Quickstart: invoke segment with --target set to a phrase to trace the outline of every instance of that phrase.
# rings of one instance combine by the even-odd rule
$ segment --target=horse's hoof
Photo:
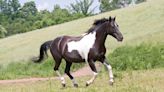
[[[63,87],[66,87],[66,84],[62,84]]]
[[[109,81],[109,85],[113,86],[113,83],[115,82]]]
[[[78,84],[74,84],[74,87],[78,88]]]
[[[86,83],[86,87],[90,86],[89,85],[89,83]]]

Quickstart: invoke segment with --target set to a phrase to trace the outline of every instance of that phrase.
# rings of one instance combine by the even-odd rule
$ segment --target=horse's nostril
[[[121,37],[122,40],[125,38]]]
[[[123,37],[120,37],[119,41],[123,41]]]

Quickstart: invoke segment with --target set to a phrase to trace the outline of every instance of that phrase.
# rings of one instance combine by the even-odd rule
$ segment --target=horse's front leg
[[[109,79],[110,86],[111,84],[112,86],[114,82],[114,78],[111,65],[108,63],[106,58],[102,61],[101,61],[108,70],[109,74],[110,81]]]
[[[86,86],[88,86],[92,83],[93,83],[96,78],[98,73],[97,72],[94,62],[95,61],[89,61],[88,63],[90,67],[93,72],[93,76],[90,80],[86,82]]]

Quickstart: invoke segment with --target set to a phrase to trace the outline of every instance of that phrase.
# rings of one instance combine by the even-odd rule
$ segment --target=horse
[[[120,42],[123,41],[123,36],[121,32],[119,31],[119,27],[115,20],[116,18],[117,17],[112,18],[111,15],[108,19],[106,18],[101,19],[97,20],[93,23],[94,26],[89,29],[84,35],[80,36],[62,36],[55,38],[51,44],[50,49],[50,51],[55,61],[54,71],[56,72],[59,77],[61,81],[62,86],[65,87],[66,85],[66,83],[64,77],[62,77],[59,71],[59,67],[61,63],[62,59],[64,59],[66,63],[65,72],[72,81],[74,87],[78,87],[78,83],[70,73],[70,68],[73,62],[74,63],[79,63],[86,62],[90,67],[93,73],[93,74],[92,78],[88,81],[86,81],[86,86],[88,86],[93,83],[96,78],[98,74],[98,73],[95,66],[95,62],[98,61],[102,63],[107,69],[109,73],[109,81],[110,85],[113,85],[114,81],[114,77],[112,72],[112,68],[107,59],[105,55],[106,52],[105,43],[107,36],[110,35],[112,36]]]
[[[40,54],[38,59],[36,60],[32,60],[36,63],[41,62],[44,58],[46,54],[47,59],[48,57],[47,50],[50,49],[50,46],[53,41],[54,40],[50,40],[48,41],[47,41],[42,44],[41,43],[40,50]]]

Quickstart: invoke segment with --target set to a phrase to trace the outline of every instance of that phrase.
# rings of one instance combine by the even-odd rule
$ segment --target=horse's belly
[[[78,52],[74,50],[75,51],[65,53],[64,58],[68,61],[77,63],[84,62],[85,62],[85,61]]]

